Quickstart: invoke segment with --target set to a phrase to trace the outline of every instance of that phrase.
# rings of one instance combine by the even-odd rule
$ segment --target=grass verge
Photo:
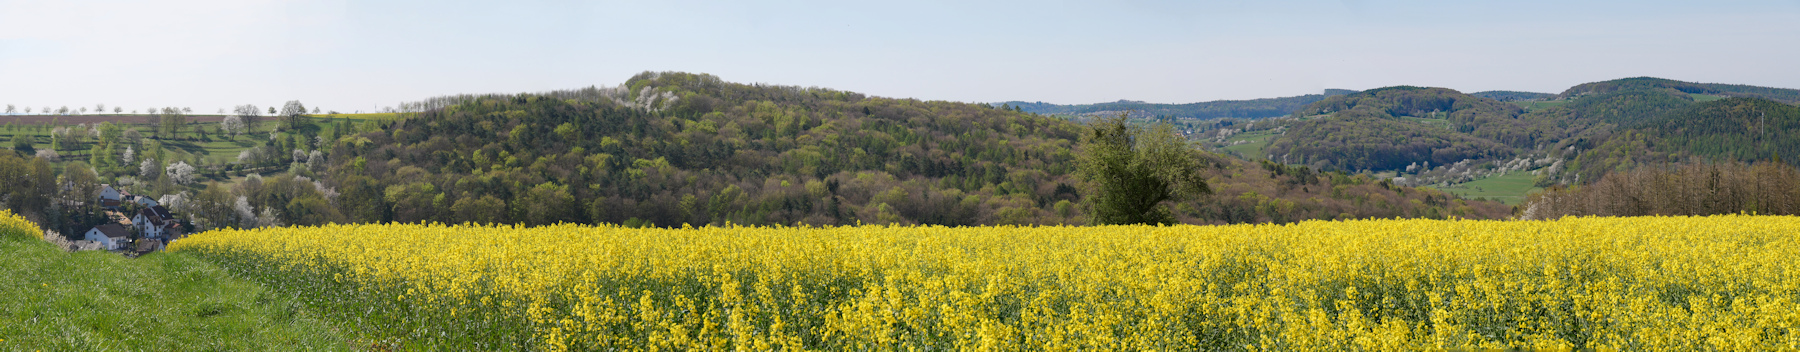
[[[354,341],[257,283],[237,279],[210,263],[182,254],[155,253],[135,259],[104,252],[67,252],[12,228],[0,228],[0,351],[196,351],[355,350]],[[0,218],[13,216],[0,210]]]

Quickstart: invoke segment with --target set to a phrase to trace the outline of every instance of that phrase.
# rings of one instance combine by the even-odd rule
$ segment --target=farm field
[[[240,152],[267,142],[268,133],[277,123],[266,118],[255,131],[234,137],[211,134],[208,140],[196,140],[191,132],[184,132],[176,138],[158,140],[165,148],[198,158],[211,158],[219,162],[234,161]],[[80,123],[112,122],[121,124],[126,129],[135,130],[147,140],[153,139],[153,127],[142,123],[145,116],[132,116],[119,121],[102,119],[85,122],[91,117],[107,117],[111,115],[69,115],[54,118],[77,118],[72,121],[65,119],[57,119],[54,126],[13,123],[0,129],[0,145],[11,147],[12,139],[27,136],[34,138],[33,146],[37,149],[49,149],[51,145],[51,127],[75,127]],[[395,114],[339,114],[337,119],[324,116],[315,116],[316,126],[323,130],[330,130],[338,123],[356,123],[374,119],[393,119]],[[57,152],[73,160],[84,160],[96,138],[84,138],[80,143],[69,143]],[[217,131],[218,116],[190,116],[190,118],[207,118],[211,120],[191,120],[193,125],[199,125],[212,131]],[[54,121],[47,118],[35,122],[47,124]],[[10,117],[0,117],[1,122]]]
[[[1247,141],[1243,144],[1234,145],[1221,148],[1222,150],[1232,153],[1248,160],[1261,160],[1265,158],[1265,150],[1271,141],[1273,134],[1268,131],[1254,131],[1232,136],[1226,142]]]
[[[1451,193],[1463,198],[1486,198],[1496,200],[1508,205],[1518,205],[1532,192],[1541,189],[1535,186],[1535,176],[1526,171],[1513,171],[1501,176],[1490,177],[1440,188],[1440,190]]]
[[[0,351],[127,351],[258,350],[354,350],[351,339],[257,283],[230,277],[222,268],[185,254],[155,253],[134,260],[106,252],[68,253],[36,237],[36,227],[0,209]]]
[[[1287,225],[1052,227],[856,227],[639,229],[566,225],[533,228],[404,224],[210,231],[179,241],[170,251],[213,261],[234,274],[295,295],[302,304],[335,321],[348,321],[390,349],[461,350],[740,349],[919,350],[1352,350],[1443,349],[1762,350],[1800,347],[1800,264],[1799,217],[1727,215],[1706,217],[1572,218],[1550,221],[1393,220],[1313,221]]]

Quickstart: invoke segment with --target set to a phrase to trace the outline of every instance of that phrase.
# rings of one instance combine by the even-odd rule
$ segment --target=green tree
[[[516,220],[527,225],[538,226],[554,224],[560,222],[572,222],[579,221],[575,217],[579,209],[567,186],[556,184],[552,182],[546,182],[528,189],[513,202],[515,216]]]
[[[25,154],[26,155],[31,155],[36,152],[33,143],[35,137],[31,135],[20,133],[22,134],[15,134],[12,138],[12,149]]]
[[[1201,166],[1199,156],[1167,123],[1148,128],[1129,126],[1124,114],[1114,118],[1095,121],[1082,141],[1082,148],[1079,152],[1077,175],[1099,186],[1091,200],[1093,224],[1168,224],[1174,222],[1174,218],[1167,208],[1159,205],[1162,201],[1175,200],[1210,193],[1210,189],[1198,171]]]

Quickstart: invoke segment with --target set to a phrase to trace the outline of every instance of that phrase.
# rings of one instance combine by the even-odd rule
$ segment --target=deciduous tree
[[[1168,125],[1160,124],[1147,129],[1128,125],[1124,114],[1114,118],[1096,121],[1084,138],[1079,156],[1078,175],[1099,187],[1091,201],[1094,212],[1092,222],[1096,224],[1166,224],[1174,222],[1174,218],[1162,202],[1211,193],[1208,185],[1199,175],[1201,164],[1196,151]]]

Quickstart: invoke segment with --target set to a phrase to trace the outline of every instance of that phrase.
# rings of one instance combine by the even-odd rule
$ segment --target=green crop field
[[[1457,195],[1464,198],[1486,198],[1498,201],[1508,205],[1517,205],[1522,202],[1527,195],[1534,191],[1542,189],[1534,186],[1534,176],[1528,171],[1515,171],[1505,175],[1486,178],[1440,188],[1440,190]]]
[[[181,253],[155,253],[134,259],[103,251],[66,252],[45,241],[0,229],[0,351],[202,351],[355,350],[360,344],[302,310],[301,306],[257,283],[241,280],[208,262]]]

